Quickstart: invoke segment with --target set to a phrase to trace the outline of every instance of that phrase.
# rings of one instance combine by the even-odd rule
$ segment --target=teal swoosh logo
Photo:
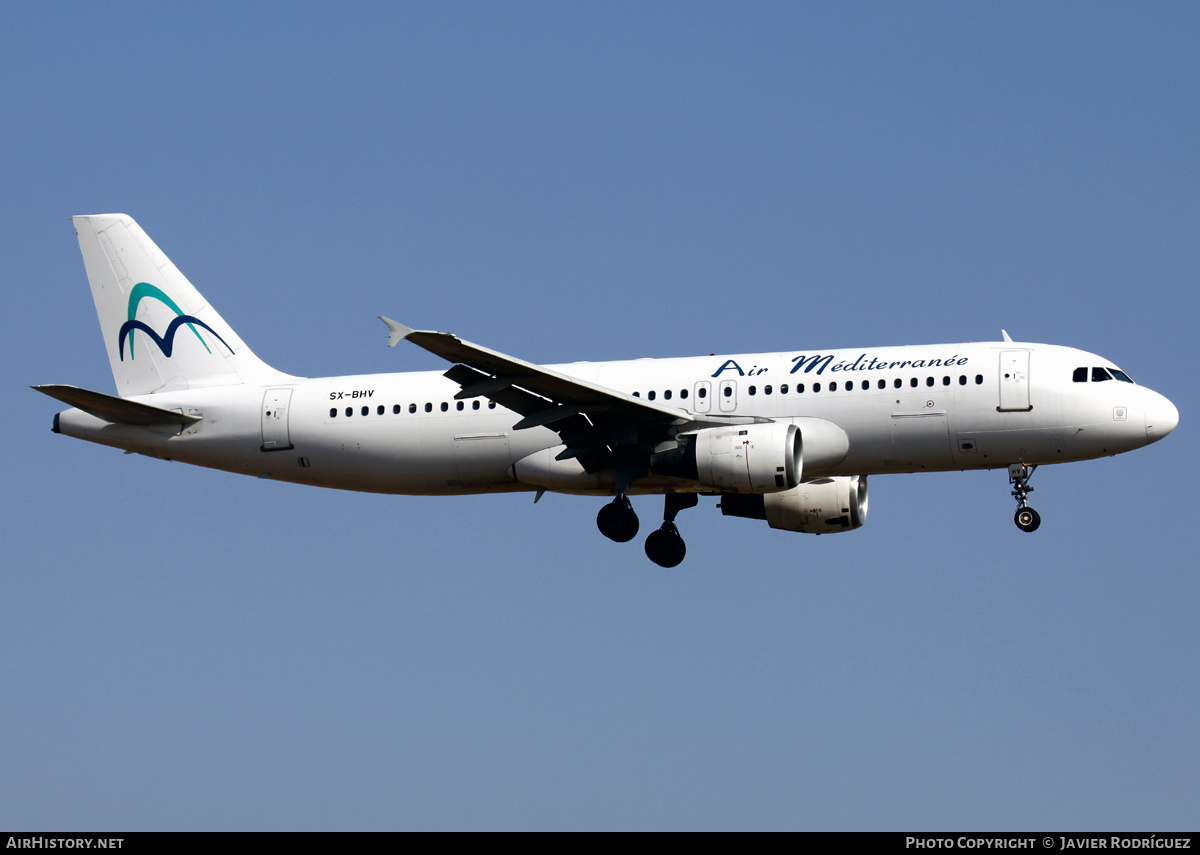
[[[128,320],[121,327],[118,335],[120,359],[124,360],[124,348],[127,337],[129,342],[130,358],[134,359],[134,331],[140,329],[153,339],[165,356],[170,357],[172,353],[174,336],[179,327],[185,324],[193,333],[208,352],[213,353],[196,326],[204,328],[229,349],[232,354],[232,349],[217,332],[200,320],[185,314],[169,295],[150,283],[142,282],[134,286],[130,294],[127,311]],[[144,322],[135,319],[141,301],[147,298],[156,299],[172,310],[176,316],[168,327],[164,336],[160,336]]]

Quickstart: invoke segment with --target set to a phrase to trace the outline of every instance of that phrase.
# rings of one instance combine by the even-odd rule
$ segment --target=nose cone
[[[1147,404],[1145,411],[1147,439],[1151,442],[1159,440],[1174,430],[1178,424],[1179,418],[1178,410],[1172,402],[1165,397],[1157,393],[1153,393],[1153,397]]]

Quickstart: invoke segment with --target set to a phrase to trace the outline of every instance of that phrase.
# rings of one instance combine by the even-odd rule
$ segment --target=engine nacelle
[[[849,450],[849,438],[843,429],[832,421],[811,417],[800,417],[791,420],[800,431],[802,439],[804,476],[810,480],[823,476],[843,461]]]
[[[725,492],[747,494],[773,493],[794,488],[799,484],[802,471],[802,450],[800,430],[793,424],[783,421],[702,429],[693,435],[697,480],[706,486]]]
[[[824,478],[803,483],[789,490],[762,495],[724,495],[721,501],[722,514],[766,520],[772,528],[809,533],[833,533],[853,530],[863,526],[868,508],[867,475]]]

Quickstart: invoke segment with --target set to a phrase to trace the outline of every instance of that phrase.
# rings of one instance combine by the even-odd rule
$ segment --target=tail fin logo
[[[210,354],[211,349],[196,327],[200,327],[207,331],[232,353],[232,349],[216,331],[202,321],[190,315],[186,315],[170,297],[160,289],[149,283],[143,282],[135,286],[130,295],[128,305],[128,319],[121,327],[119,333],[119,354],[123,362],[126,337],[129,341],[130,358],[134,360],[134,330],[140,330],[152,339],[167,358],[171,358],[175,335],[179,328],[185,324]],[[139,305],[144,298],[154,298],[165,305],[176,314],[161,337],[147,324],[135,318]]]

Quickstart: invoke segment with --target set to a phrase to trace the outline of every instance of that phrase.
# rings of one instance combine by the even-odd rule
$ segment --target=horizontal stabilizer
[[[202,419],[198,416],[189,415],[69,385],[40,385],[32,388],[60,401],[110,423],[140,426],[171,425],[187,426]]]

